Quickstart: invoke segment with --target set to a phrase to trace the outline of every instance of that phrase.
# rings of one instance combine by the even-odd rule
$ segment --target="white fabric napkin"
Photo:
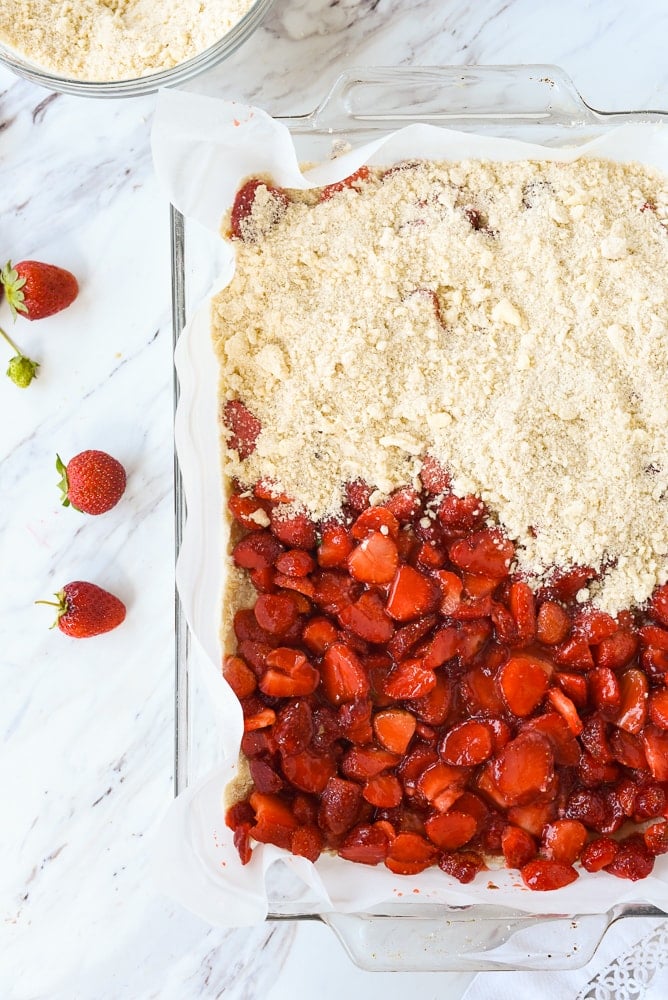
[[[580,1000],[666,1000],[668,996],[668,921],[651,919],[627,918],[612,925],[591,961],[583,968],[569,972],[528,972],[508,973],[491,972],[478,974],[463,996],[462,1000]]]

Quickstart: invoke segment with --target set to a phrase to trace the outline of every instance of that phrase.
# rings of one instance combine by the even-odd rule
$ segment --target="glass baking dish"
[[[351,143],[358,145],[412,122],[428,123],[489,136],[507,137],[554,146],[578,146],[622,123],[668,123],[668,111],[600,112],[588,106],[563,71],[550,65],[530,66],[355,69],[340,76],[321,105],[308,115],[278,118],[291,130],[300,162],[322,161]],[[600,914],[552,913],[548,895],[545,914],[536,915],[493,905],[450,907],[421,903],[413,897],[357,914],[321,913],[303,883],[296,884],[275,865],[269,874],[270,920],[321,920],[330,925],[358,966],[371,970],[461,971],[516,969],[551,970],[580,967],[589,961],[609,927],[616,921],[633,917],[666,917],[666,912],[640,901],[622,904]],[[191,640],[177,593],[175,601],[176,655],[175,748],[175,794],[201,778],[221,759],[209,700],[199,680],[197,647]],[[217,278],[221,243],[215,236],[171,208],[173,321],[175,344],[189,316]],[[178,554],[187,510],[178,465],[175,458],[176,549]],[[178,401],[179,385],[174,376],[174,400]]]

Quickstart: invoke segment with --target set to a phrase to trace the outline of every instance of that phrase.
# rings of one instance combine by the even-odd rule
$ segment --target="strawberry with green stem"
[[[15,320],[18,314],[29,320],[41,319],[52,315],[68,307],[77,297],[79,290],[77,279],[71,272],[58,266],[32,260],[23,260],[14,265],[10,260],[0,272],[0,282],[4,288],[8,304]]]
[[[39,363],[32,360],[23,354],[4,329],[0,328],[0,334],[14,351],[16,355],[10,359],[6,374],[18,387],[23,388],[28,387],[37,374]]]

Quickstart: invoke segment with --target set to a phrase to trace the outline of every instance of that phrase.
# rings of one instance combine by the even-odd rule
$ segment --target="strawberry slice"
[[[363,665],[349,646],[342,642],[336,642],[327,648],[324,654],[321,665],[321,674],[323,690],[328,701],[337,706],[343,703],[366,697],[369,692],[369,683]]]
[[[385,864],[394,874],[413,875],[420,873],[435,862],[438,850],[423,837],[416,833],[407,833],[399,833],[390,845],[385,860]]]
[[[560,604],[546,599],[540,606],[537,613],[536,630],[536,637],[538,641],[548,645],[558,645],[565,640],[570,630],[571,624],[569,616],[565,609]]]
[[[436,623],[437,619],[435,615],[430,615],[410,623],[395,631],[387,646],[387,651],[394,661],[398,662],[405,658],[419,641],[429,635]]]
[[[283,551],[283,547],[280,542],[267,531],[262,531],[244,536],[235,546],[232,553],[232,558],[238,567],[250,570],[257,569],[266,569],[272,567],[275,560]]]
[[[659,728],[664,730],[668,730],[668,689],[664,689],[652,691],[649,697],[648,705],[649,717],[652,723]]]
[[[445,722],[453,701],[453,693],[452,684],[443,674],[436,674],[436,685],[426,694],[411,701],[411,709],[422,722],[432,726],[440,726]]]
[[[400,755],[405,753],[415,732],[416,724],[415,716],[408,711],[398,708],[389,708],[377,712],[373,719],[373,728],[379,744],[387,750]]]
[[[364,782],[388,769],[395,767],[400,761],[399,755],[377,747],[360,746],[351,748],[343,758],[341,764],[341,771],[348,778],[358,781]]]
[[[455,657],[459,651],[460,629],[451,624],[436,631],[424,657],[424,664],[431,669],[437,668]]]
[[[455,565],[469,573],[489,577],[500,580],[507,576],[515,553],[515,548],[512,542],[506,538],[499,529],[484,529],[454,543],[449,548],[449,557]]]
[[[292,836],[298,824],[287,803],[276,794],[265,794],[255,791],[250,794],[250,804],[255,814],[255,823],[250,829],[250,835],[259,842],[270,843],[289,850],[291,846]]]
[[[283,697],[294,698],[312,694],[317,688],[320,678],[319,672],[309,663],[304,655],[296,650],[284,647],[280,647],[267,654],[266,663],[269,668],[260,680],[260,688],[263,693],[271,697]]]
[[[246,529],[250,531],[259,531],[268,526],[269,518],[266,509],[263,504],[254,497],[250,496],[245,497],[238,494],[232,494],[228,501],[228,507],[234,519]]]
[[[501,838],[501,847],[507,867],[519,869],[536,857],[537,851],[536,843],[530,833],[520,827],[509,824],[504,828]]]
[[[389,848],[391,840],[386,830],[380,823],[370,824],[361,824],[354,827],[347,835],[338,850],[339,856],[349,861],[370,865],[376,865],[385,861]]]
[[[420,478],[424,490],[433,495],[439,495],[450,489],[450,476],[444,467],[430,454],[426,454],[422,461],[422,466],[420,472]]]
[[[583,725],[573,701],[558,688],[552,688],[548,693],[548,699],[552,706],[562,717],[575,737],[582,733]]]
[[[437,812],[429,816],[425,821],[425,831],[430,840],[438,847],[445,850],[453,850],[462,846],[469,842],[476,833],[478,824],[475,818],[470,814],[456,810],[443,813]]]
[[[358,541],[363,540],[373,533],[377,532],[390,537],[396,542],[399,535],[399,525],[397,519],[386,506],[379,506],[366,509],[356,519],[350,530],[352,537]]]
[[[362,792],[359,785],[332,775],[327,782],[322,792],[318,817],[319,826],[337,836],[346,833],[358,820],[362,799]]]
[[[522,732],[531,732],[536,733],[546,738],[552,749],[556,763],[563,766],[577,766],[580,756],[580,747],[571,728],[568,724],[564,715],[556,711],[550,711],[527,720],[523,725]],[[569,711],[564,704],[563,708],[568,716]]]
[[[579,857],[587,839],[587,831],[584,825],[579,821],[570,819],[561,819],[547,824],[543,831],[541,847],[541,854],[546,858],[572,865]]]
[[[309,651],[317,655],[322,655],[328,647],[339,639],[339,632],[327,617],[315,616],[308,621],[303,630],[302,635],[302,641]]]
[[[405,486],[398,489],[385,501],[384,506],[396,519],[399,523],[404,524],[408,523],[415,519],[419,514],[421,510],[421,500],[420,495],[413,487]]]
[[[536,803],[528,803],[524,805],[511,807],[507,812],[507,817],[510,822],[529,833],[535,838],[540,839],[545,825],[556,818],[556,806],[554,802],[540,802]]]
[[[650,601],[649,610],[652,617],[668,629],[668,584],[664,584],[656,589],[653,594]]]
[[[442,851],[438,859],[438,866],[444,873],[456,879],[463,884],[469,884],[480,871],[486,870],[486,865],[480,854],[475,851],[458,851],[454,852]]]
[[[441,759],[447,764],[463,766],[475,766],[482,763],[490,757],[493,751],[493,732],[491,726],[485,722],[474,720],[470,720],[458,724],[449,730],[440,741],[438,749]]]
[[[408,565],[401,565],[395,574],[390,589],[386,609],[388,614],[397,621],[407,621],[419,618],[435,610],[438,603],[440,594],[436,584],[432,580]]]
[[[619,629],[615,634],[603,639],[596,647],[594,651],[594,657],[598,667],[605,668],[616,671],[627,665],[636,655],[638,647],[638,637],[626,629]]]
[[[635,668],[631,668],[624,672],[619,679],[619,685],[621,700],[619,711],[614,723],[620,728],[634,734],[640,733],[645,723],[647,712],[647,704],[649,687],[647,677],[643,672]]]
[[[546,693],[552,668],[548,662],[528,655],[518,655],[512,657],[504,664],[499,673],[499,684],[505,701],[510,711],[518,717],[528,716],[540,704]]]
[[[439,812],[447,812],[463,793],[469,773],[468,769],[461,767],[451,766],[439,761],[427,767],[417,780],[416,788],[426,802]]]
[[[330,184],[322,188],[320,195],[320,201],[326,201],[332,198],[336,194],[347,189],[351,189],[357,191],[370,178],[370,169],[366,166],[362,166],[346,178],[341,181]]]
[[[394,630],[394,624],[385,612],[383,603],[378,594],[372,591],[365,591],[355,603],[345,608],[339,613],[338,618],[341,625],[371,643],[387,643],[392,637]]]
[[[572,866],[558,861],[543,859],[536,859],[525,864],[521,870],[521,877],[527,887],[534,891],[552,891],[569,885],[578,878],[578,873]]]
[[[292,548],[303,549],[311,549],[315,547],[316,541],[316,531],[315,526],[306,513],[302,511],[287,513],[284,506],[279,505],[270,512],[271,530],[280,541]]]
[[[279,593],[275,594],[260,594],[257,599],[253,610],[257,621],[261,628],[272,635],[281,636],[286,634],[295,624],[298,618],[297,610],[294,603],[288,595]]]
[[[324,568],[338,567],[343,568],[347,567],[348,557],[353,549],[353,542],[347,529],[341,523],[333,522],[323,526],[321,533],[321,542],[317,552],[317,560],[319,565]]]
[[[588,687],[586,677],[581,674],[561,671],[552,675],[552,679],[571,700],[577,707],[582,708],[587,705],[588,697]]]
[[[256,448],[257,439],[261,432],[261,424],[241,400],[228,400],[225,404],[223,411],[223,422],[228,431],[227,444],[229,449],[236,451],[241,461],[245,460]]]
[[[292,785],[304,792],[319,794],[323,792],[328,782],[336,773],[336,762],[330,754],[319,754],[307,749],[297,754],[282,756],[282,770],[284,775]]]
[[[621,693],[619,683],[616,675],[610,667],[598,666],[588,673],[589,694],[591,702],[596,709],[602,712],[614,712],[620,708],[621,700]]]
[[[517,581],[512,583],[509,591],[508,606],[515,622],[517,642],[524,644],[531,642],[536,637],[537,623],[534,594],[525,582]]]
[[[386,584],[392,581],[396,573],[399,560],[397,546],[391,537],[380,532],[373,531],[349,554],[347,562],[349,573],[355,579],[361,582],[372,584]]]
[[[250,695],[256,690],[257,682],[255,675],[253,672],[240,657],[234,656],[226,656],[224,660],[222,673],[225,679],[237,697],[241,699]]]
[[[402,786],[397,778],[393,775],[380,775],[367,780],[363,790],[363,798],[376,808],[394,808],[401,803],[403,796]]]
[[[525,804],[550,788],[554,773],[554,757],[548,742],[538,734],[525,732],[509,742],[503,749],[498,757],[487,765],[485,773],[497,790],[503,801],[509,806]]]
[[[656,780],[663,782],[668,781],[668,733],[650,724],[645,727],[642,732],[642,741],[649,769]]]
[[[410,658],[395,666],[388,676],[383,689],[386,695],[395,700],[399,700],[419,698],[429,693],[436,685],[437,678],[434,671],[425,667],[422,660],[418,658]]]

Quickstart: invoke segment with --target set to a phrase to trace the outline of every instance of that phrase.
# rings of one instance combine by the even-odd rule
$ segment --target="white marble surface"
[[[372,974],[354,969],[324,925],[282,924],[241,931],[214,930],[155,894],[149,877],[151,843],[172,794],[173,610],[170,278],[167,206],[152,175],[149,142],[153,97],[108,103],[52,95],[1,70],[0,75],[0,259],[36,256],[69,266],[81,279],[82,294],[71,310],[36,325],[20,320],[13,329],[24,350],[43,362],[40,378],[24,393],[3,378],[0,387],[0,527],[2,626],[0,665],[0,784],[4,791],[0,823],[0,996],[9,1000],[48,998],[95,1000],[215,997],[276,1000],[318,993],[325,1000],[343,995],[393,999],[418,989],[424,997],[459,997],[469,978],[439,974]],[[303,112],[315,105],[339,71],[349,66],[552,62],[568,71],[587,100],[601,109],[668,107],[667,8],[664,0],[561,0],[450,0],[279,0],[260,31],[226,63],[188,88],[253,101],[277,113]],[[121,459],[129,471],[129,490],[118,508],[93,520],[59,506],[54,465],[56,450],[65,458],[86,447],[106,448]],[[104,637],[80,643],[48,630],[50,611],[32,604],[74,578],[91,578],[117,592],[130,608],[124,627]],[[0,324],[11,322],[3,303]]]

